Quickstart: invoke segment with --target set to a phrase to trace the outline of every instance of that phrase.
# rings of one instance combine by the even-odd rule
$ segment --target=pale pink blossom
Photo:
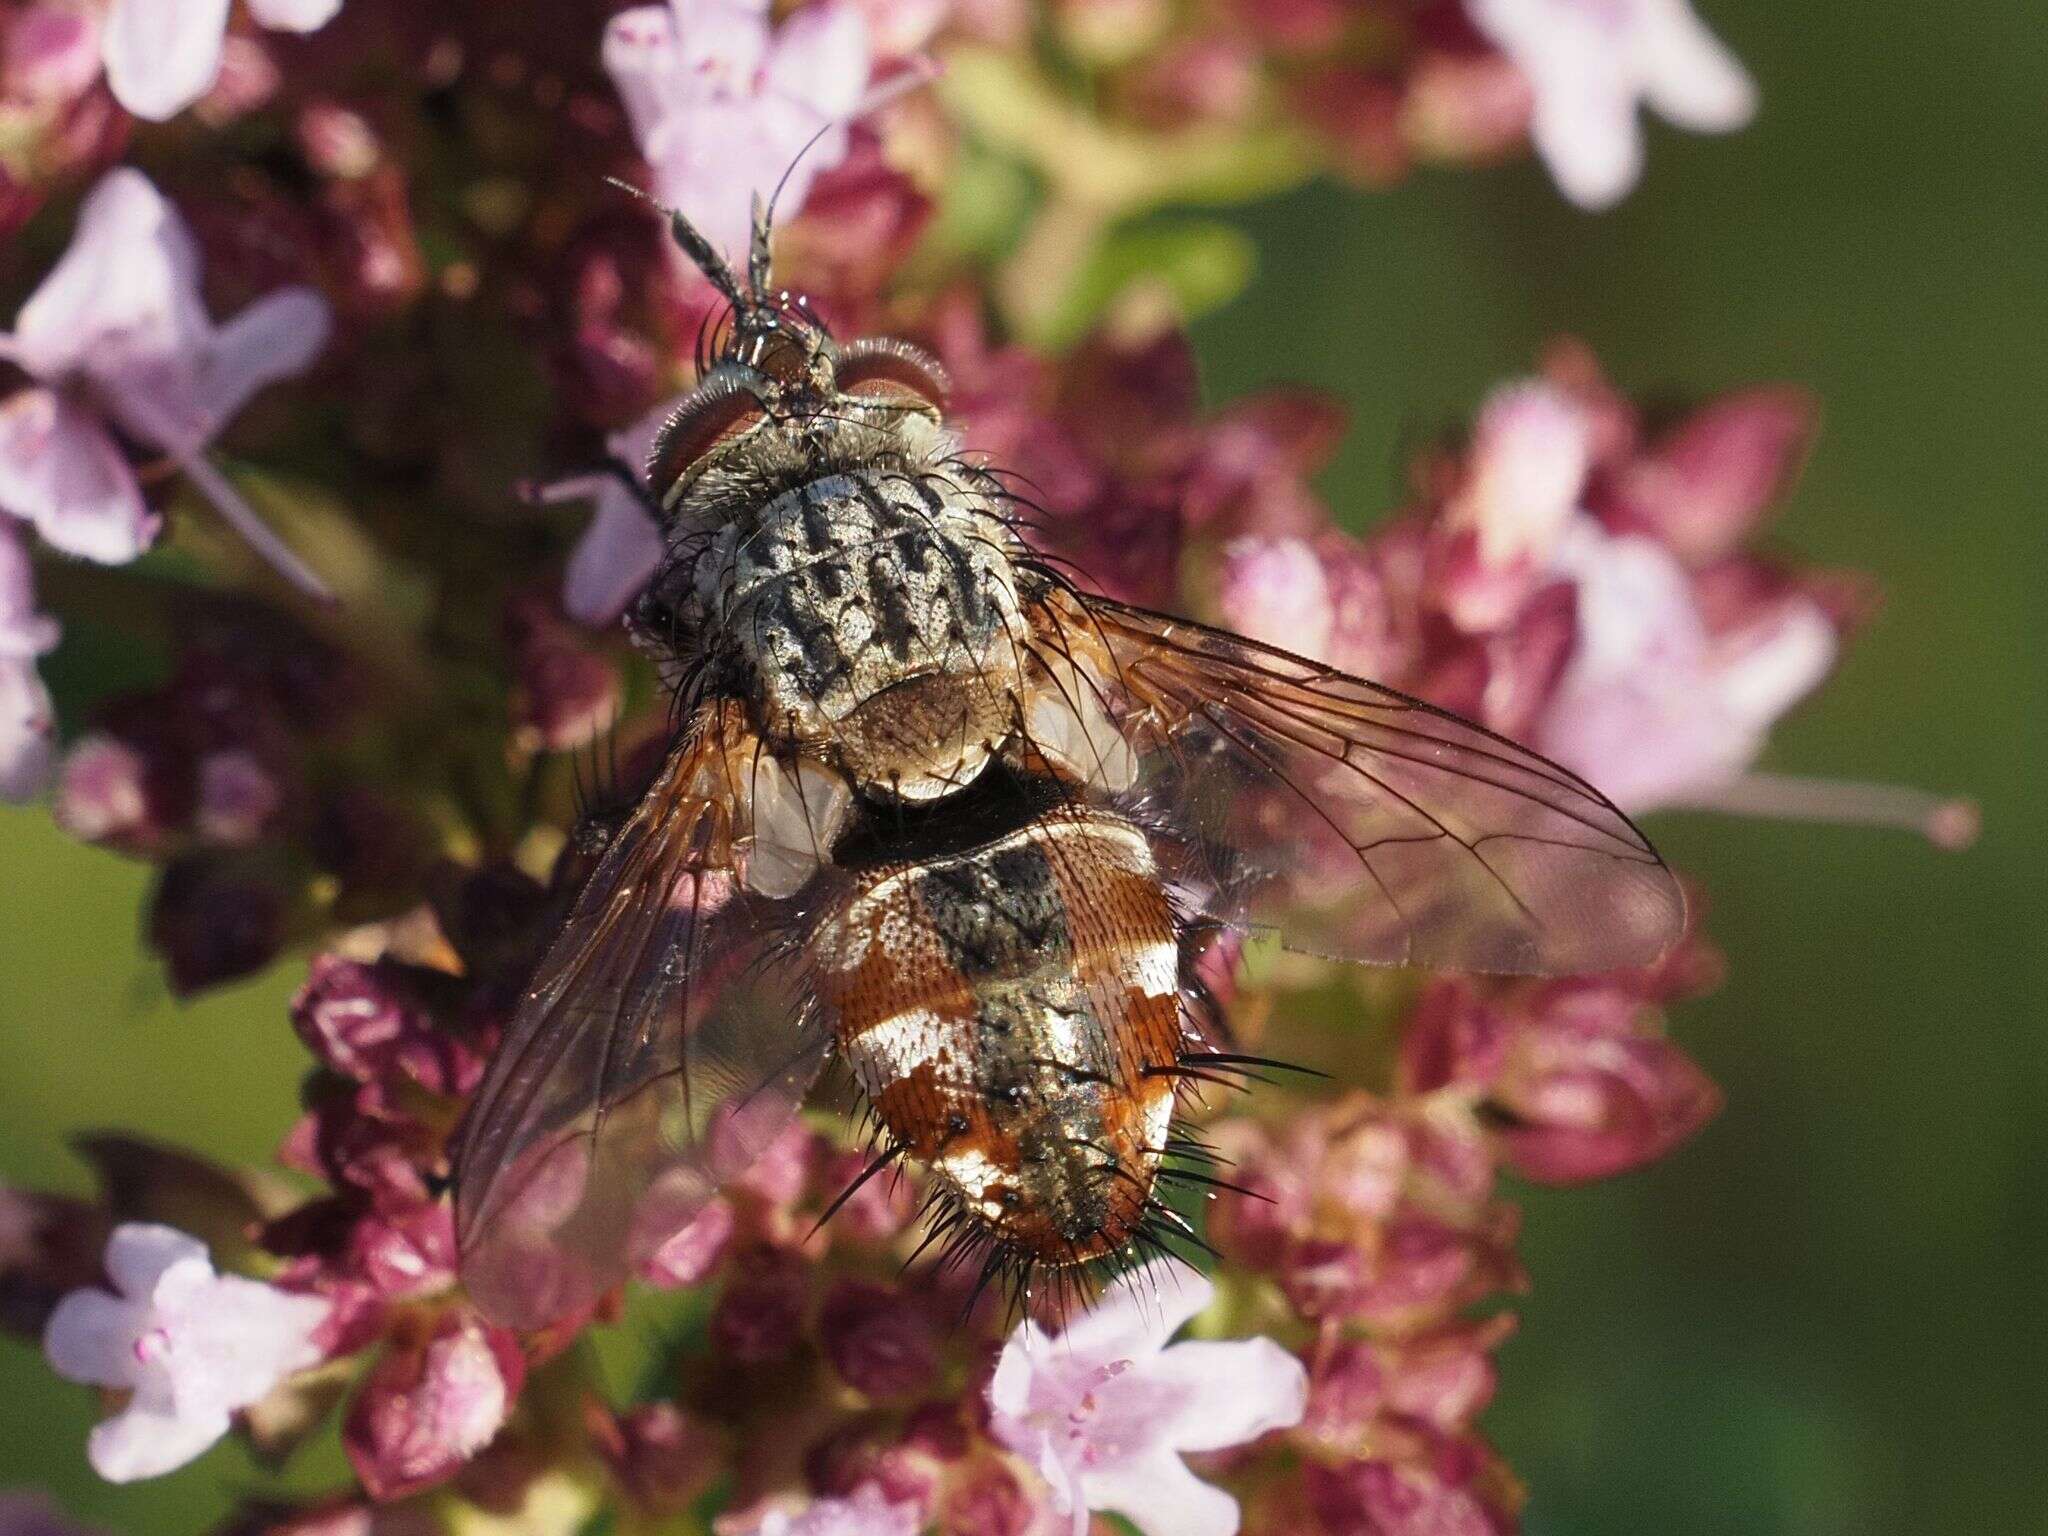
[[[1160,1260],[1126,1276],[1055,1339],[1026,1319],[1006,1343],[988,1390],[993,1436],[1036,1467],[1081,1536],[1094,1509],[1120,1513],[1148,1536],[1227,1536],[1238,1529],[1239,1511],[1234,1497],[1194,1476],[1181,1454],[1236,1446],[1300,1421],[1306,1407],[1307,1376],[1300,1362],[1270,1339],[1168,1343],[1177,1329],[1210,1304],[1214,1288],[1198,1272],[1178,1263]]]
[[[12,334],[0,334],[0,357],[16,364],[36,382],[0,403],[0,509],[33,523],[46,542],[67,553],[106,563],[125,563],[151,545],[160,528],[109,426],[168,455],[265,559],[308,590],[323,591],[317,578],[272,532],[205,455],[205,448],[258,388],[306,369],[328,339],[329,313],[325,301],[309,288],[284,288],[261,298],[223,325],[213,323],[201,298],[199,251],[183,218],[141,173],[125,167],[108,172],[85,199],[71,245],[21,309]]]
[[[855,5],[836,0],[806,6],[771,32],[766,5],[743,0],[671,0],[671,4],[635,7],[614,16],[606,31],[602,57],[625,106],[637,141],[654,174],[654,193],[685,214],[717,248],[736,256],[747,248],[753,198],[769,199],[782,182],[778,213],[799,210],[817,176],[841,162],[847,151],[847,121],[854,115],[871,78],[872,52],[868,23]]]
[[[1826,677],[1838,653],[1838,636],[1826,613],[1811,597],[1789,592],[1726,634],[1710,632],[1687,573],[1667,547],[1645,536],[1611,534],[1590,516],[1573,521],[1559,549],[1556,569],[1577,586],[1577,643],[1538,726],[1536,746],[1599,785],[1624,808],[1638,813],[1669,805],[1706,803],[1738,779],[1759,754],[1771,725]]]
[[[44,1350],[55,1372],[69,1380],[131,1392],[125,1407],[92,1430],[86,1451],[93,1468],[109,1481],[124,1482],[160,1475],[193,1460],[227,1432],[232,1414],[264,1398],[282,1379],[318,1361],[313,1335],[328,1314],[329,1304],[320,1298],[290,1294],[251,1279],[216,1274],[203,1242],[166,1226],[130,1223],[114,1228],[105,1252],[105,1268],[115,1290],[75,1290],[60,1301],[44,1329]]]
[[[229,0],[112,0],[103,32],[103,57],[110,88],[121,105],[136,116],[155,121],[167,120],[207,93],[220,72],[229,16]],[[340,9],[341,0],[246,0],[249,14],[259,25],[271,29],[307,34],[325,25]]]
[[[0,520],[0,801],[30,800],[48,782],[54,763],[54,724],[51,700],[35,668],[35,660],[57,642],[56,622],[36,609],[28,553],[11,525]]]
[[[1534,95],[1531,138],[1565,197],[1585,208],[1606,208],[1621,199],[1639,178],[1644,153],[1638,106],[1643,103],[1677,126],[1696,132],[1725,132],[1745,126],[1755,111],[1756,87],[1738,60],[1710,33],[1686,0],[1465,0],[1472,22],[1526,75]]]
[[[1222,552],[1218,596],[1220,610],[1230,627],[1240,633],[1307,657],[1327,661],[1336,617],[1324,563],[1309,540],[1288,536],[1245,535],[1229,542]]]
[[[590,499],[595,505],[595,513],[571,554],[564,578],[563,607],[572,619],[597,628],[614,623],[654,575],[664,554],[664,541],[650,512],[644,470],[660,430],[684,397],[680,396],[662,403],[607,440],[617,472],[580,475],[543,486],[537,495],[544,502]],[[628,472],[634,478],[631,486],[622,476]]]
[[[1463,483],[1444,509],[1439,579],[1443,607],[1454,623],[1469,633],[1488,633],[1508,625],[1540,582],[1566,525],[1578,507],[1591,461],[1592,431],[1585,414],[1567,394],[1544,381],[1530,380],[1500,387],[1485,401],[1475,426]]]
[[[891,1501],[880,1487],[870,1483],[862,1486],[849,1497],[816,1499],[794,1511],[773,1506],[734,1525],[721,1520],[717,1528],[722,1536],[917,1536],[924,1523],[917,1503]]]

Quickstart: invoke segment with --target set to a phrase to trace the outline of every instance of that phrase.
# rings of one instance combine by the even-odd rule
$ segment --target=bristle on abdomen
[[[1181,1054],[1180,969],[1173,914],[1143,833],[1109,812],[1071,806],[968,852],[865,871],[854,893],[823,923],[816,948],[845,1056],[892,1143],[932,1170],[946,1211],[940,1220],[959,1248],[984,1251],[993,1267],[1070,1269],[1131,1247],[1160,1209],[1152,1192],[1171,1131]]]

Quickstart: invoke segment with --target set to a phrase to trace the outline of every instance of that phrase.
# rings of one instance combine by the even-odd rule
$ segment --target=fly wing
[[[1649,843],[1621,811],[1577,775],[1491,732],[1411,697],[1227,632],[1114,603],[1059,593],[1048,599],[1041,643],[1088,680],[1139,757],[1138,781],[1152,791],[1170,832],[1179,834],[1183,881],[1195,902],[1228,923],[1278,927],[1292,945],[1336,958],[1486,972],[1565,975],[1649,963],[1677,938],[1685,917],[1682,889]]]
[[[587,1308],[674,1235],[790,1122],[827,1056],[830,1037],[789,934],[792,904],[764,902],[734,878],[724,716],[709,713],[677,749],[592,874],[524,997],[463,1123],[456,1152],[456,1217],[464,1283],[485,1315],[511,1326],[534,1329]]]

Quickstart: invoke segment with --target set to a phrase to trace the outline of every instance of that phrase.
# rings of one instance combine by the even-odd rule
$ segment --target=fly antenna
[[[888,81],[867,91],[850,112],[822,124],[795,154],[780,175],[763,208],[758,192],[754,195],[749,266],[750,283],[757,300],[765,300],[770,269],[769,252],[776,205],[802,160],[832,131],[845,128],[891,102],[930,82],[939,73],[935,63],[922,55]]]
[[[617,178],[606,176],[605,181],[654,208],[667,219],[673,239],[724,298],[743,314],[753,307],[728,263],[681,211],[664,204],[644,190]]]

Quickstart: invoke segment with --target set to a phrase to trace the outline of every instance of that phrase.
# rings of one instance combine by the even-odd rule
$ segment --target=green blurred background
[[[2042,1221],[2048,916],[2048,536],[2048,31],[2036,0],[1866,0],[1856,7],[1706,0],[1704,12],[1763,82],[1765,110],[1750,132],[1720,141],[1655,132],[1646,184],[1615,214],[1572,213],[1533,168],[1426,176],[1387,196],[1314,188],[1245,216],[1263,261],[1252,291],[1197,330],[1214,396],[1299,378],[1350,400],[1355,426],[1325,489],[1361,526],[1391,506],[1411,435],[1459,417],[1560,330],[1587,337],[1631,391],[1797,380],[1826,400],[1824,436],[1780,532],[1804,556],[1877,572],[1891,600],[1824,696],[1777,733],[1769,767],[1965,790],[1983,802],[1987,834],[1974,852],[1945,857],[1902,835],[1667,816],[1652,830],[1712,895],[1711,931],[1733,961],[1723,990],[1680,1011],[1674,1028],[1728,1091],[1728,1110],[1700,1139],[1651,1172],[1581,1191],[1526,1191],[1526,1259],[1534,1281],[1489,1427],[1533,1490],[1527,1526],[1539,1536],[2048,1531]],[[291,1115],[302,1055],[281,1020],[292,968],[185,1008],[169,1004],[136,939],[140,870],[63,841],[36,810],[0,814],[0,1180],[81,1190],[67,1134],[116,1123],[241,1159],[262,1159]],[[46,1484],[79,1513],[136,1536],[197,1532],[251,1474],[232,1448],[141,1490],[98,1485],[81,1458],[95,1405],[12,1342],[0,1346],[0,1485]]]

